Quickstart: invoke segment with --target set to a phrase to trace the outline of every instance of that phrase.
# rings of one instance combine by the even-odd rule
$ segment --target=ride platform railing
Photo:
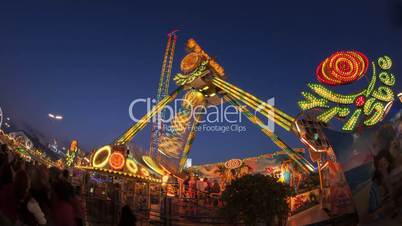
[[[159,203],[156,205],[151,205],[151,208],[139,208],[134,205],[130,205],[137,219],[137,226],[158,225],[220,225],[224,226],[229,225],[245,225],[241,223],[234,224],[226,222],[223,218],[219,216],[219,199],[207,196],[201,196],[198,198],[173,198],[169,197],[161,198]],[[84,202],[85,226],[117,226],[119,222],[122,206],[126,204],[109,198],[96,196],[95,195],[85,194],[83,197]]]

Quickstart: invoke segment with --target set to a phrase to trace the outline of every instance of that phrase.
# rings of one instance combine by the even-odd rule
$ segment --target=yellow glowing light
[[[92,164],[92,166],[97,168],[101,168],[105,167],[108,163],[108,160],[111,154],[111,146],[109,145],[105,145],[107,146],[102,147],[96,151],[93,157]],[[105,153],[106,151],[107,155],[107,156],[103,158],[105,159],[99,160],[98,161],[98,157],[102,154],[100,153]]]
[[[357,109],[352,115],[349,119],[344,125],[342,128],[343,130],[348,131],[352,131],[355,127],[358,122],[361,112],[362,114],[362,109]]]
[[[196,107],[205,103],[205,99],[204,95],[200,92],[195,90],[190,90],[185,94],[183,103],[182,104],[183,107],[189,109]]]
[[[254,96],[235,86],[234,86],[227,82],[215,77],[212,81],[213,84],[226,92],[235,98],[241,101],[255,110],[259,112],[268,118],[272,120],[277,124],[281,126],[286,130],[290,130],[291,125],[294,120],[292,117],[277,109],[267,103],[260,100]]]
[[[172,173],[165,167],[161,164],[159,165],[167,174],[171,175]]]
[[[141,172],[145,177],[149,177],[149,175],[150,175],[148,170],[145,168],[141,168]]]
[[[147,156],[143,156],[142,158],[143,160],[149,168],[153,169],[152,170],[160,175],[164,175],[165,174],[163,170],[164,169],[162,169],[153,161],[151,157]]]
[[[167,96],[164,98],[152,108],[150,112],[149,112],[145,115],[134,125],[123,134],[116,142],[116,143],[120,144],[124,144],[130,141],[137,133],[139,131],[145,127],[151,118],[161,110],[166,105],[176,98],[177,96],[183,88],[184,87],[179,87],[171,94]]]
[[[280,178],[276,181],[280,183],[285,183],[285,179],[283,175],[283,174],[282,172]]]
[[[166,183],[167,183],[169,179],[169,175],[164,175],[162,178],[162,185],[166,185]]]
[[[136,163],[135,164],[134,160],[130,159],[127,159],[126,162],[126,167],[131,173],[136,174],[138,171],[138,167]]]

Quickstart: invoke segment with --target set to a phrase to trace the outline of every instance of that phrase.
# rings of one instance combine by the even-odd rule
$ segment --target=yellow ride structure
[[[189,39],[186,44],[187,55],[181,60],[180,67],[181,72],[175,75],[174,80],[178,86],[174,91],[164,97],[146,114],[137,122],[127,130],[111,144],[96,151],[92,161],[92,165],[105,166],[103,165],[95,164],[104,158],[103,163],[107,164],[106,160],[111,156],[113,152],[122,152],[126,157],[125,164],[130,166],[124,167],[119,164],[123,164],[124,160],[118,160],[119,156],[114,156],[115,158],[113,165],[123,169],[127,168],[132,173],[134,173],[133,168],[136,168],[135,173],[142,173],[142,176],[160,178],[167,175],[178,175],[183,168],[186,161],[196,134],[196,127],[200,121],[202,114],[194,114],[198,117],[191,117],[199,106],[217,105],[223,101],[228,102],[233,105],[249,119],[254,124],[260,128],[262,132],[284,151],[289,155],[291,159],[307,173],[315,171],[315,167],[300,154],[291,148],[268,128],[257,115],[251,113],[251,110],[259,112],[261,116],[267,118],[288,131],[294,131],[295,118],[289,115],[234,85],[229,83],[226,79],[224,68],[204,51],[198,43],[193,39]],[[127,157],[126,146],[136,135],[140,131],[150,122],[153,117],[164,109],[164,107],[176,99],[181,91],[185,91],[184,100],[182,104],[182,111],[173,118],[171,125],[174,131],[172,134],[161,134],[158,139],[158,144],[153,147],[158,147],[158,151],[167,159],[178,160],[176,167],[167,166],[163,160],[157,159],[151,154],[146,154],[140,157]],[[145,174],[138,168],[153,173]],[[99,158],[99,152],[104,152],[103,156]]]

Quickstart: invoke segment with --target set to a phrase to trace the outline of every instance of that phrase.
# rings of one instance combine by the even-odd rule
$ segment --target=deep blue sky
[[[395,5],[398,1],[372,0],[304,1],[258,1],[263,3],[248,1],[183,1],[179,2],[133,1],[37,1],[1,1],[0,6],[0,105],[5,113],[19,126],[33,128],[45,137],[66,141],[76,138],[85,150],[109,143],[131,125],[128,110],[129,103],[135,98],[155,96],[166,39],[166,32],[180,28],[174,72],[177,72],[178,59],[184,55],[184,41],[191,37],[195,38],[208,53],[216,57],[229,76],[229,81],[265,100],[271,97],[276,97],[276,106],[295,116],[298,112],[297,102],[308,81],[315,81],[314,71],[317,64],[334,51],[354,49],[364,52],[371,60],[383,54],[389,54],[394,60],[393,72],[397,75],[402,75],[402,28],[398,22]],[[199,163],[224,160],[233,157],[245,157],[278,150],[257,128],[246,122],[247,132],[239,134],[199,133],[190,155],[195,163]],[[134,141],[145,148],[149,146],[149,128],[139,134]],[[277,127],[278,134],[295,147],[301,146],[292,135]],[[47,118],[48,112],[59,112],[65,116],[65,121],[54,123]],[[349,90],[355,90],[357,86],[352,85]]]

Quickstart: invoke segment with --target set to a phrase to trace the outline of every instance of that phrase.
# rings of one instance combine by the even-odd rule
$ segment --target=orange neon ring
[[[116,152],[118,151],[111,153],[109,160],[109,165],[112,169],[116,170],[120,170],[124,167],[125,163],[125,159],[124,155],[120,152]]]
[[[130,159],[127,159],[126,162],[126,167],[131,173],[136,174],[138,171],[138,167],[136,163],[135,164],[134,160]]]
[[[111,154],[111,147],[109,145],[105,145],[107,146],[102,147],[96,151],[93,157],[92,164],[92,166],[98,168],[102,168],[106,166],[108,162],[108,160]],[[107,152],[107,156],[101,161],[98,161],[98,158],[101,153],[104,153],[102,152]]]

